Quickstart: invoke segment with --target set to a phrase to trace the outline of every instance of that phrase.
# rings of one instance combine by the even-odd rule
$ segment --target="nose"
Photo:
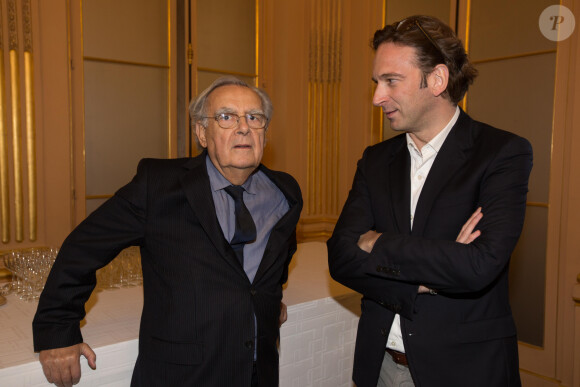
[[[236,131],[244,134],[249,132],[250,130],[250,128],[247,122],[247,118],[245,115],[239,117],[238,125]]]
[[[387,102],[388,98],[387,91],[386,93],[386,88],[380,84],[378,84],[375,89],[373,96],[372,103],[376,106],[380,106],[386,102]]]

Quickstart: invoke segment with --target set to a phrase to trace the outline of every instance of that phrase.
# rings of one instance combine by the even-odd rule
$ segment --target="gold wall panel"
[[[342,41],[341,18],[341,0],[317,0],[310,2],[311,11],[310,30],[309,60],[308,109],[308,137],[307,186],[304,209],[304,216],[317,218],[324,223],[326,218],[332,218],[337,217],[339,212],[338,193],[338,174],[339,138],[341,126],[340,92],[341,86],[341,57]]]
[[[10,231],[9,192],[8,153],[7,132],[5,116],[5,106],[6,102],[5,91],[6,84],[5,79],[3,32],[3,20],[2,5],[0,2],[0,199],[1,223],[0,223],[2,239],[3,244],[9,242],[10,238]]]
[[[8,72],[4,66],[4,37],[0,35],[0,101],[1,107],[0,116],[0,207],[1,211],[2,243],[9,243],[13,234],[15,242],[24,242],[25,229],[28,230],[28,241],[37,240],[37,188],[36,165],[36,135],[34,89],[34,71],[32,43],[32,17],[30,0],[8,0],[4,3],[0,3],[0,27],[6,24],[8,28],[8,47],[9,67]],[[11,130],[6,129],[6,117],[10,114]],[[5,3],[7,14],[1,11]],[[22,127],[22,119],[24,119],[24,133]],[[24,100],[24,114],[21,108]],[[24,82],[20,79],[23,72]],[[6,83],[6,76],[11,80]],[[4,98],[9,94],[10,98]]]
[[[28,192],[28,210],[29,240],[34,242],[37,238],[37,214],[36,161],[36,135],[35,112],[34,85],[34,68],[32,44],[32,26],[30,0],[24,0],[22,4],[23,16],[24,67],[25,81],[24,87],[25,93],[26,144],[27,154]]]

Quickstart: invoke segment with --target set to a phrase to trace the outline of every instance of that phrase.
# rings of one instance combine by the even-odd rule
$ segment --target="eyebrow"
[[[237,111],[231,108],[227,107],[221,107],[216,110],[214,114],[218,115],[223,113],[240,115]],[[260,114],[265,115],[262,109],[251,109],[247,111],[242,114]]]
[[[264,111],[261,109],[252,109],[248,111],[247,110],[246,114],[258,114],[265,115]]]
[[[236,114],[236,112],[234,109],[226,107],[222,107],[217,109],[216,110],[214,114],[218,115],[221,114],[225,113],[232,114]]]

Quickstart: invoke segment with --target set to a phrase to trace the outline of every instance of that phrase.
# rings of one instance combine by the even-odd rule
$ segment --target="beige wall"
[[[355,2],[342,0],[337,2],[297,0],[293,1],[265,1],[264,75],[262,84],[271,95],[274,102],[275,112],[264,160],[271,167],[287,171],[297,178],[302,188],[305,204],[299,227],[299,237],[303,240],[325,240],[329,237],[351,184],[357,162],[365,146],[380,140],[380,129],[375,110],[369,102],[373,91],[373,84],[371,80],[372,56],[368,41],[375,30],[381,26],[384,11],[382,1]],[[327,60],[336,67],[325,68],[321,63]],[[331,49],[338,46],[341,50]]]
[[[370,77],[372,55],[368,42],[374,31],[383,23],[383,1],[340,1],[339,24],[332,27],[339,32],[341,74],[335,85],[336,104],[327,105],[333,110],[325,110],[309,102],[310,56],[317,46],[311,43],[312,34],[323,33],[321,25],[312,21],[321,16],[309,0],[265,0],[260,2],[263,31],[260,83],[272,96],[276,109],[264,162],[273,168],[285,170],[296,176],[304,192],[308,210],[301,219],[300,230],[303,239],[325,239],[329,234],[350,186],[356,165],[364,147],[381,139],[380,115],[370,104],[373,87]],[[73,226],[83,218],[84,212],[74,199],[85,195],[82,81],[78,52],[81,47],[80,37],[79,0],[31,0],[32,11],[36,129],[36,147],[38,228],[37,239],[3,243],[2,250],[37,245],[59,245]],[[522,348],[523,379],[528,386],[580,386],[578,338],[580,334],[579,306],[571,297],[578,288],[577,276],[580,270],[580,176],[577,172],[580,163],[580,98],[579,61],[580,43],[577,30],[572,37],[558,45],[553,125],[551,171],[549,178],[550,220],[545,297],[547,301],[544,348]],[[324,112],[341,115],[339,120],[323,132],[309,121],[310,116]],[[312,137],[317,135],[332,139],[334,148],[319,155],[324,144],[315,149]],[[10,98],[10,65],[7,46],[3,45],[7,98]],[[580,0],[565,0],[564,4],[580,16]],[[5,104],[5,124],[11,124],[10,104]],[[312,172],[324,165],[322,180]],[[317,208],[317,199],[334,204]],[[4,20],[8,0],[1,0]],[[3,22],[3,40],[7,39],[7,24]],[[12,231],[15,217],[10,216]]]

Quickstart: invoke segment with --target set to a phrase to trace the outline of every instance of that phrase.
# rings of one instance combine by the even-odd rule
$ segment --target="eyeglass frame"
[[[262,113],[245,113],[241,116],[235,113],[221,112],[222,113],[217,113],[213,116],[201,116],[200,119],[214,119],[217,123],[220,128],[226,130],[235,129],[239,127],[241,118],[245,117],[248,127],[255,130],[266,129],[269,123],[268,117]],[[223,127],[220,123],[219,117],[224,115],[228,115],[236,118],[236,124],[230,127]],[[248,121],[248,116],[260,116],[264,118],[264,123],[262,127],[252,127],[250,123],[254,121]]]

